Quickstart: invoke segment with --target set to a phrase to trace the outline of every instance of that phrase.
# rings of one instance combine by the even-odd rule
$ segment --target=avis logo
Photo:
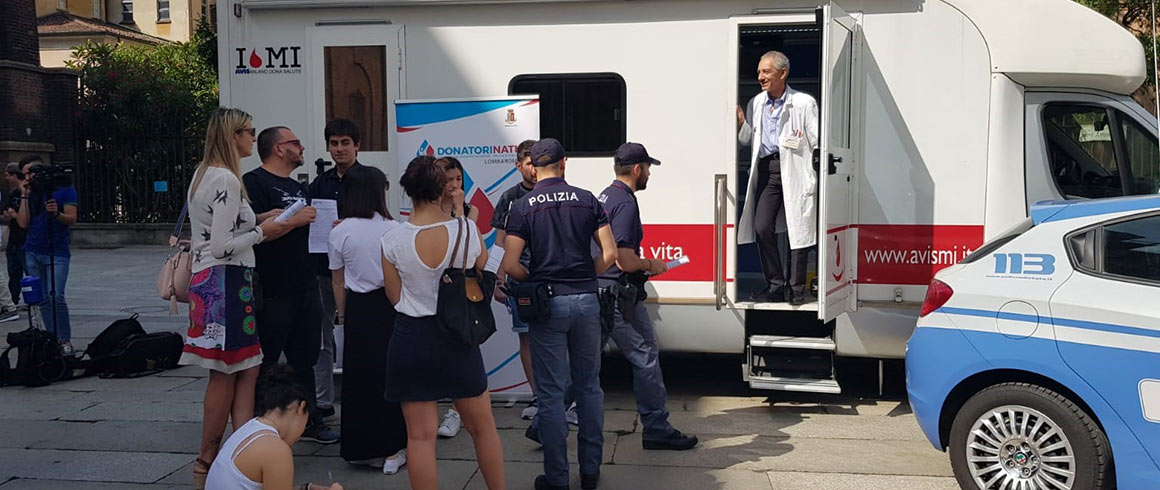
[[[436,153],[435,147],[429,144],[428,140],[424,140],[418,149],[415,155],[418,156],[434,156]]]
[[[244,47],[234,48],[237,56],[235,69],[235,73],[301,73],[301,67],[299,55],[301,46],[282,46],[278,47],[250,48]]]
[[[994,274],[1003,275],[1032,276],[1027,278],[1034,279],[1038,276],[1051,276],[1055,271],[1055,256],[1048,254],[1029,254],[1012,253],[1008,254],[994,254],[995,263]],[[1046,280],[1050,278],[1040,278]]]

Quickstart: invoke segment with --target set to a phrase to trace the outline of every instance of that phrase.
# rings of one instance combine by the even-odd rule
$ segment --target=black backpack
[[[184,336],[173,332],[136,333],[124,339],[108,357],[104,364],[105,368],[100,375],[103,378],[138,377],[156,373],[162,370],[176,368],[184,346]]]
[[[44,386],[61,379],[66,375],[67,367],[56,336],[44,330],[31,327],[22,331],[9,333],[6,340],[9,345],[0,356],[0,386],[9,385],[22,385],[30,387]],[[11,367],[9,354],[13,349],[17,350],[17,362],[15,368]]]
[[[89,359],[86,374],[90,375],[104,373],[110,369],[110,356],[116,351],[120,344],[130,337],[136,335],[144,335],[146,332],[138,320],[138,315],[134,313],[131,317],[117,320],[103,330],[97,337],[93,339],[85,350],[85,354]]]

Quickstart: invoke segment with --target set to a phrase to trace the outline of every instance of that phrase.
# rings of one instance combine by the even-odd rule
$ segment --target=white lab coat
[[[787,87],[786,99],[779,118],[780,124],[778,140],[784,203],[783,210],[777,221],[777,232],[788,232],[790,249],[800,249],[815,245],[817,241],[817,206],[815,198],[818,178],[813,168],[812,159],[813,150],[819,146],[818,123],[818,106],[811,95]],[[758,198],[760,194],[757,165],[761,142],[760,137],[763,119],[761,111],[765,109],[768,93],[763,90],[751,100],[746,111],[747,120],[739,132],[738,139],[740,143],[751,147],[751,164],[746,197],[737,232],[738,244],[754,243],[756,238],[753,222]],[[783,144],[788,137],[792,137],[797,130],[801,130],[802,137],[797,149],[792,149]]]

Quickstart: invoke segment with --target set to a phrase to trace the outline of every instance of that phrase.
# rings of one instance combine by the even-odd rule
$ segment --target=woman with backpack
[[[203,158],[195,173],[187,195],[192,234],[192,276],[189,289],[190,322],[180,364],[205,367],[211,371],[203,405],[202,440],[193,470],[195,487],[204,488],[207,473],[219,450],[227,421],[232,417],[235,431],[254,416],[255,386],[262,357],[255,321],[254,244],[281,236],[290,230],[288,225],[267,218],[259,227],[240,179],[240,159],[252,154],[255,132],[250,115],[238,109],[218,108],[211,115],[207,127]]]
[[[505,488],[503,450],[493,416],[482,357],[478,346],[472,347],[446,333],[436,316],[441,274],[455,258],[456,265],[463,261],[481,269],[487,262],[486,248],[474,223],[469,220],[455,219],[440,207],[446,180],[445,172],[430,156],[419,156],[409,163],[400,182],[414,206],[409,219],[382,237],[382,267],[386,294],[397,312],[387,357],[386,399],[401,403],[408,431],[408,471],[412,490],[433,490],[438,489],[435,447],[438,419],[437,402],[442,399],[452,400],[474,442],[478,465],[488,488],[493,490]]]

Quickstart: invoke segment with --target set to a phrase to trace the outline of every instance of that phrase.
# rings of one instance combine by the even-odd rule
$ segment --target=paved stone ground
[[[671,395],[669,405],[675,427],[700,436],[703,444],[689,452],[643,451],[627,365],[615,357],[606,357],[604,375],[606,392],[605,453],[601,489],[778,489],[939,490],[956,488],[946,455],[931,448],[923,438],[907,405],[902,400],[798,395],[750,391],[739,380],[736,357],[666,356],[663,361]],[[132,380],[79,379],[35,389],[0,388],[0,490],[51,489],[173,489],[190,487],[192,462],[200,436],[200,404],[206,381],[203,370],[184,368]],[[81,348],[114,319],[136,311],[148,331],[184,331],[185,318],[167,316],[167,304],[155,297],[155,272],[167,253],[163,247],[134,247],[109,250],[80,250],[73,255],[68,294],[76,346]],[[406,472],[388,477],[373,469],[350,467],[338,457],[338,447],[303,442],[295,445],[297,479],[324,482],[332,477],[349,489],[408,489]],[[521,436],[527,423],[519,419],[520,404],[510,408],[497,403],[495,411],[504,445],[509,488],[527,489],[541,469],[541,450]],[[464,431],[458,437],[439,443],[440,489],[486,489],[475,463],[470,438]],[[0,336],[25,327],[25,322],[0,323]]]

